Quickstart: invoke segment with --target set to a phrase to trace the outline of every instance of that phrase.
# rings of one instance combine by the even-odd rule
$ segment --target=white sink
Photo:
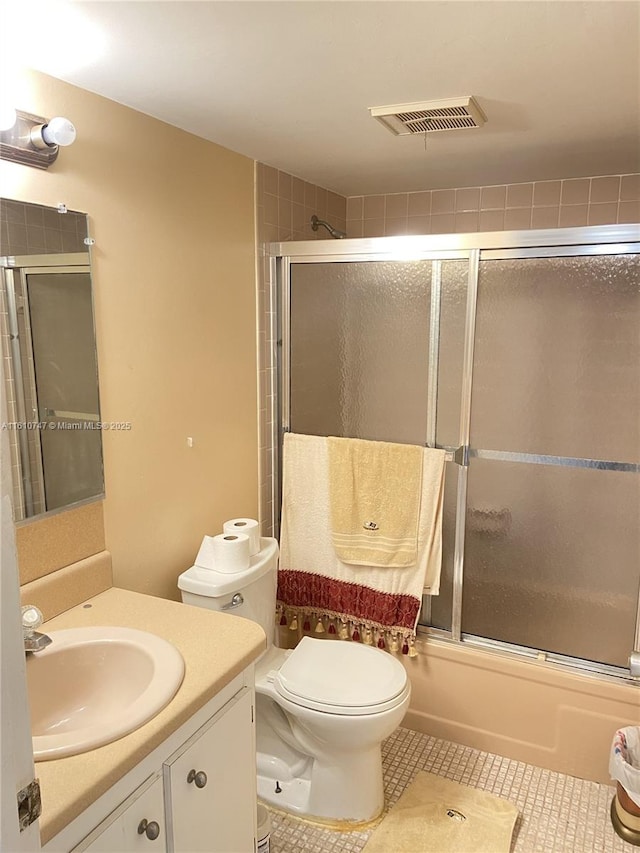
[[[42,651],[27,655],[27,674],[34,756],[36,760],[50,760],[87,751],[115,740],[133,731],[148,721],[166,706],[176,693],[182,682],[184,674],[184,661],[178,650],[168,642],[150,633],[134,629],[111,627],[89,627],[48,632],[53,642]]]

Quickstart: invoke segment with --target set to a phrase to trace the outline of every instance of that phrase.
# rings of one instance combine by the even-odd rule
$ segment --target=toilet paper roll
[[[241,533],[223,533],[212,537],[212,550],[214,558],[214,567],[216,571],[224,573],[234,573],[246,570],[250,565],[250,540],[248,536]]]
[[[237,518],[224,522],[222,531],[226,534],[243,534],[249,537],[250,543],[250,556],[258,554],[261,546],[260,539],[260,529],[258,521],[248,518]]]
[[[195,560],[195,566],[202,568],[212,570],[216,569],[215,562],[215,557],[213,549],[213,537],[205,535],[203,539],[199,550]]]

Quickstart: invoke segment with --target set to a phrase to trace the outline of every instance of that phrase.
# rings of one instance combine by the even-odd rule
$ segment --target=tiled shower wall
[[[60,212],[56,209],[2,198],[0,202],[0,255],[22,255],[88,252],[83,240],[87,235],[87,214],[72,211]]]
[[[260,415],[259,420],[260,452],[260,517],[263,535],[272,535],[274,453],[275,395],[276,306],[272,303],[268,248],[269,242],[333,238],[323,229],[313,233],[309,220],[314,213],[347,233],[348,238],[550,228],[640,222],[640,174],[619,175],[392,194],[344,197],[262,164],[256,163],[256,204],[258,275],[258,331]]]
[[[314,214],[342,231],[346,230],[346,199],[335,193],[263,164],[256,162],[255,173],[256,196],[257,282],[258,303],[257,312],[259,375],[259,451],[260,469],[259,516],[264,537],[272,534],[274,450],[275,398],[275,331],[276,307],[273,303],[269,259],[269,243],[294,240],[333,239],[323,227],[314,233],[310,221]]]
[[[311,218],[314,214],[340,230],[346,230],[346,201],[345,197],[263,164],[256,163],[256,194],[258,233],[259,243],[266,242],[298,240],[326,239],[331,237],[323,227],[314,232],[311,227]]]
[[[347,199],[347,233],[349,238],[391,236],[411,234],[435,234],[565,227],[640,222],[640,174],[630,174],[503,185],[351,197]]]

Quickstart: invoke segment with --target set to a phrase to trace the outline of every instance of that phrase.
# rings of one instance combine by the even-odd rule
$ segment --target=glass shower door
[[[640,554],[640,478],[637,474],[640,455],[640,280],[638,255],[522,258],[481,260],[478,286],[464,559],[464,592],[462,598],[462,632],[553,653],[624,667],[633,648],[638,598]]]
[[[469,270],[468,253],[460,257],[442,257],[425,260],[291,263],[290,271],[288,348],[290,356],[285,382],[290,398],[284,414],[285,426],[298,433],[339,436],[452,448],[459,445]],[[439,597],[424,596],[422,622],[447,630],[451,628],[457,495],[460,466],[453,462],[446,462],[443,529],[443,561]]]
[[[443,517],[443,556],[439,596],[424,596],[420,621],[432,636],[536,656],[541,653],[574,666],[617,675],[628,670],[629,655],[640,642],[640,262],[637,243],[577,240],[582,235],[547,234],[548,244],[532,233],[521,248],[505,248],[500,234],[483,249],[485,235],[460,237],[460,243],[437,251],[433,238],[427,238],[420,261],[390,260],[391,243],[366,244],[367,257],[344,248],[281,255],[282,300],[281,425],[284,430],[444,447],[452,452],[446,466]]]

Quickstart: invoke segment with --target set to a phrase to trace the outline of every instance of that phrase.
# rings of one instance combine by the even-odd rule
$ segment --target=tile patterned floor
[[[383,743],[383,763],[387,803],[392,807],[419,770],[425,770],[464,784],[482,789],[507,799],[517,806],[519,813],[512,840],[511,853],[630,853],[638,849],[626,843],[616,835],[610,823],[609,810],[614,788],[582,780],[401,728]],[[341,833],[322,828],[288,816],[272,813],[271,853],[360,853],[371,831]]]

